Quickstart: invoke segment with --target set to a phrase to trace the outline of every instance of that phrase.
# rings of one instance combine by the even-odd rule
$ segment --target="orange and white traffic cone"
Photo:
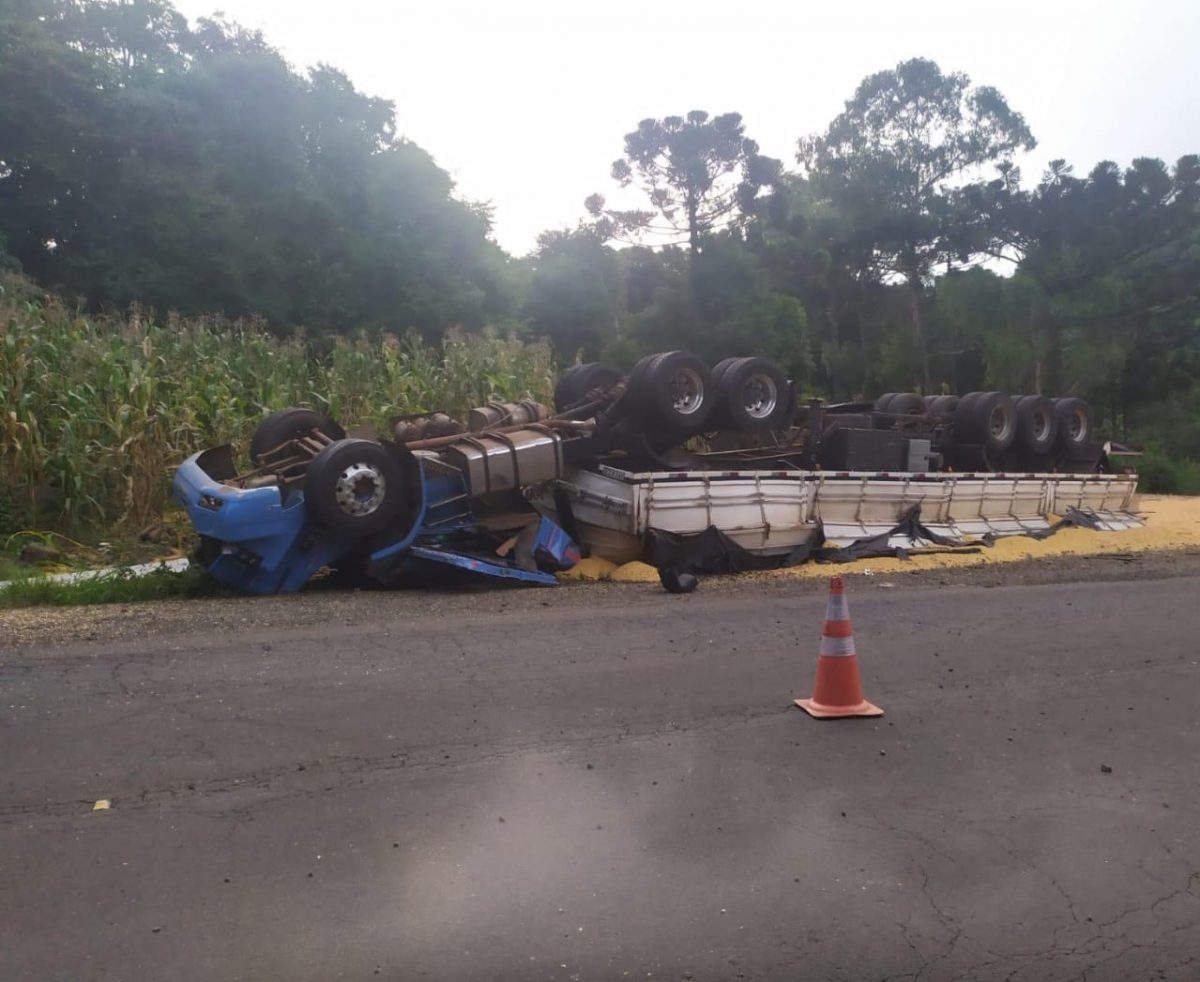
[[[863,695],[844,582],[840,576],[833,576],[830,582],[830,590],[819,655],[813,696],[808,699],[794,699],[795,704],[816,718],[859,717],[875,717],[883,715],[883,710],[866,701]]]

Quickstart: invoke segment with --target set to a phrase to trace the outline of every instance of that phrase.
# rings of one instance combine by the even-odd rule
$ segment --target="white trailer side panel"
[[[1043,530],[1069,507],[1096,512],[1104,528],[1116,530],[1141,524],[1136,515],[1136,476],[1114,475],[901,474],[764,471],[627,472],[603,465],[598,471],[572,470],[558,484],[569,498],[584,541],[596,553],[620,562],[639,556],[642,538],[651,528],[688,535],[715,526],[751,552],[764,555],[784,553],[809,540],[820,527],[829,543],[844,544],[890,531],[914,506],[920,505],[922,524],[940,535],[959,540],[986,535],[1004,536]],[[532,499],[539,508],[554,514],[552,495],[545,490]],[[905,537],[895,545],[919,546],[925,543]]]

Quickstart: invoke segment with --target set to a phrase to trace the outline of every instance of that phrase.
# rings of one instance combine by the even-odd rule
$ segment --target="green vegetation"
[[[1192,460],[1181,460],[1173,458],[1164,452],[1161,446],[1153,445],[1148,447],[1145,455],[1138,464],[1139,486],[1145,492],[1176,493],[1200,495],[1200,462]]]
[[[202,19],[193,27],[165,0],[5,0],[0,12],[0,242],[38,282],[91,307],[143,304],[188,315],[220,311],[231,317],[258,315],[277,328],[305,327],[314,333],[381,326],[402,333],[415,328],[434,340],[447,328],[497,324],[516,312],[504,254],[489,238],[489,209],[454,198],[452,181],[426,151],[397,135],[393,104],[361,94],[344,74],[323,65],[300,75],[259,35],[218,19]]]
[[[1088,397],[1107,436],[1148,444],[1147,487],[1200,493],[1200,156],[1098,163],[1084,173],[1058,160],[1030,187],[1013,163],[1035,134],[998,91],[918,58],[866,77],[825,131],[798,138],[794,162],[764,157],[737,112],[647,118],[614,143],[613,181],[645,198],[643,208],[611,209],[601,193],[586,199],[576,228],[546,231],[531,257],[510,258],[492,241],[489,206],[463,200],[427,151],[397,135],[395,105],[359,92],[345,75],[325,65],[298,72],[260,35],[217,18],[189,24],[166,0],[8,0],[0,10],[0,424],[0,530],[53,526],[91,539],[144,526],[162,511],[171,470],[187,453],[219,441],[243,442],[262,413],[293,403],[326,409],[349,424],[427,408],[458,411],[492,397],[548,396],[556,362],[602,357],[627,366],[645,352],[685,346],[710,359],[753,352],[779,360],[806,394],[842,399],[913,386],[927,392],[990,389]]]
[[[167,501],[170,473],[187,455],[212,444],[231,442],[244,449],[258,420],[267,412],[285,405],[306,405],[325,410],[347,423],[370,422],[385,427],[389,416],[435,408],[459,412],[493,398],[548,398],[554,375],[549,345],[485,332],[469,337],[453,331],[434,347],[414,336],[368,335],[341,336],[320,351],[300,336],[278,338],[255,324],[211,319],[153,321],[136,312],[123,319],[78,314],[56,302],[30,299],[28,285],[9,276],[0,303],[0,449],[0,533],[45,524],[85,533],[123,525],[137,532],[157,517]]]

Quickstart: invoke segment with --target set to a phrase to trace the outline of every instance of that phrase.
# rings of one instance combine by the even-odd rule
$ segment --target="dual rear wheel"
[[[679,350],[648,355],[640,360],[625,379],[625,408],[650,432],[673,438],[681,438],[710,430],[733,429],[749,433],[762,433],[787,427],[794,408],[792,388],[781,368],[766,359],[751,357],[726,358],[710,370],[701,358],[690,352]],[[555,392],[556,409],[562,413],[585,402],[589,392],[599,394],[623,378],[618,369],[596,363],[575,366],[560,376]]]
[[[715,366],[713,374],[718,390],[717,421],[725,428],[751,433],[762,433],[782,429],[789,424],[794,408],[793,390],[781,369],[769,360],[755,357],[726,358]]]
[[[1092,440],[1093,430],[1091,408],[1085,401],[1074,397],[1054,399],[1037,395],[1010,396],[997,392],[974,392],[961,397],[954,412],[954,434],[956,442],[978,444],[992,452],[1001,452],[1013,447],[1026,456],[1037,458],[1056,453],[1075,454],[1083,451]]]
[[[981,446],[991,454],[1003,453],[1012,449],[1032,460],[1058,452],[1070,454],[1081,450],[1091,441],[1093,432],[1091,409],[1085,401],[1075,398],[1054,399],[1036,395],[1011,396],[1001,392],[971,392],[961,397],[950,395],[920,397],[913,393],[889,392],[878,398],[873,407],[876,413],[883,414],[877,425],[891,428],[896,417],[925,415],[951,417],[955,443]]]

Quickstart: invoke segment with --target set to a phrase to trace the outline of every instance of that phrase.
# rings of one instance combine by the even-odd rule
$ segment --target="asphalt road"
[[[851,591],[851,606],[868,696],[888,711],[882,720],[815,722],[789,703],[810,688],[825,597],[816,584],[762,585],[675,597],[641,589],[597,591],[594,603],[525,602],[505,611],[486,594],[455,598],[433,617],[382,594],[369,619],[264,631],[249,625],[214,633],[10,648],[0,654],[0,975],[4,980],[391,980],[828,979],[1195,980],[1200,969],[1200,577],[1147,581]]]

